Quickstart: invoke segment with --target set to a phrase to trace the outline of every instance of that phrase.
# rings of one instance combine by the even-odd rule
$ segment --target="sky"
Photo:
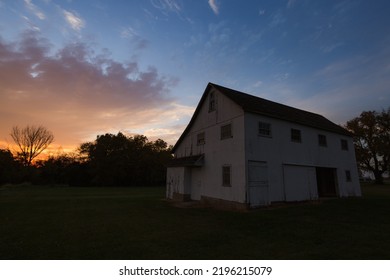
[[[284,104],[324,115],[328,119],[342,125],[363,111],[387,109],[390,105],[390,3],[386,0],[317,1],[308,0],[83,0],[0,0],[0,148],[12,148],[11,130],[13,126],[42,125],[54,133],[55,140],[49,149],[50,153],[71,152],[82,143],[95,140],[97,135],[122,132],[128,135],[142,134],[153,140],[160,138],[173,145],[188,123],[208,83],[211,82]]]

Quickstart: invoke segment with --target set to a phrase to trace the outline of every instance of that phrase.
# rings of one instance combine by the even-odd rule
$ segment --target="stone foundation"
[[[213,198],[205,196],[201,196],[201,198],[200,203],[206,206],[208,206],[219,209],[228,210],[246,211],[250,209],[249,208],[248,204],[231,201],[224,200],[222,199]]]
[[[177,201],[189,201],[191,200],[190,195],[191,194],[185,194],[174,192],[173,191],[172,200]]]

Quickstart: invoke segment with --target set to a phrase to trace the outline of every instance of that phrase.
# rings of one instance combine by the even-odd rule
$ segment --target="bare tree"
[[[15,125],[12,129],[11,136],[18,147],[19,150],[17,154],[21,159],[23,163],[27,166],[31,165],[32,161],[52,143],[54,139],[53,133],[42,126],[28,126],[22,129]]]

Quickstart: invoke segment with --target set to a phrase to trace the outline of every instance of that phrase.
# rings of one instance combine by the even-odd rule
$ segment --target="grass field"
[[[326,200],[318,203],[306,203],[267,208],[244,213],[218,210],[206,208],[174,208],[163,199],[165,191],[163,187],[149,188],[84,188],[29,186],[0,187],[0,259],[390,259],[390,186],[363,185],[363,198]]]

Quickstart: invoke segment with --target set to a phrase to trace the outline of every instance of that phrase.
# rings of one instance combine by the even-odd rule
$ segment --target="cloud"
[[[288,0],[287,7],[288,9],[293,7],[295,4],[296,0]]]
[[[207,43],[212,45],[217,44],[222,44],[227,45],[230,39],[231,35],[231,30],[228,26],[227,22],[226,21],[222,21],[218,23],[210,23],[209,26],[210,41]]]
[[[256,81],[253,85],[253,87],[257,88],[261,86],[263,83],[262,81]]]
[[[129,26],[129,27],[122,28],[121,33],[120,31],[120,36],[122,39],[126,39],[130,40],[133,45],[135,45],[135,49],[137,50],[141,50],[146,49],[149,44],[149,41],[141,37],[133,28]]]
[[[181,8],[179,4],[174,0],[163,0],[165,1],[161,1],[163,2],[165,7],[166,7],[170,10],[176,12],[180,12]]]
[[[301,94],[300,100],[296,100],[294,106],[320,113],[329,118],[337,123],[343,123],[357,116],[364,110],[380,110],[385,109],[389,106],[390,102],[389,90],[390,86],[390,70],[388,67],[388,62],[390,58],[390,51],[385,47],[367,55],[363,55],[346,57],[329,63],[321,69],[305,77],[305,84],[294,85],[291,80],[288,87],[295,88],[296,96],[300,93],[307,93],[311,92],[310,96]]]
[[[167,15],[167,13],[172,12],[176,12],[174,13],[180,14],[181,10],[181,8],[177,1],[173,0],[151,0],[151,3],[153,7],[159,10],[164,14]]]
[[[280,82],[283,81],[287,80],[290,76],[290,74],[288,73],[279,73],[275,75],[274,74],[274,78],[275,80]]]
[[[208,3],[210,7],[217,16],[219,13],[219,8],[217,4],[216,0],[209,0]]]
[[[142,71],[137,62],[121,63],[112,59],[107,53],[95,53],[86,43],[75,43],[66,45],[53,54],[49,41],[30,31],[25,33],[15,42],[0,41],[0,76],[2,80],[0,87],[0,117],[2,121],[0,125],[0,131],[9,131],[13,125],[41,124],[52,130],[56,138],[56,142],[64,147],[68,145],[77,145],[83,141],[92,140],[99,133],[124,131],[141,130],[145,127],[177,125],[178,119],[174,112],[178,107],[169,95],[170,89],[177,85],[178,79],[160,76],[156,68],[150,67]]]
[[[138,36],[139,36],[135,30],[131,27],[124,27],[126,28],[122,28],[121,33],[121,37],[124,38],[132,38]]]
[[[336,42],[338,43],[333,43],[329,45],[320,47],[321,50],[325,53],[329,53],[338,48],[343,46],[345,44],[341,42]]]
[[[81,29],[85,27],[85,21],[74,12],[66,11],[68,10],[63,10],[63,14],[66,21],[70,26],[70,27],[76,31],[80,31]]]
[[[44,20],[46,17],[44,13],[35,5],[32,2],[32,0],[24,0],[25,6],[37,17],[41,20]]]
[[[182,6],[177,0],[150,0],[152,6],[160,12],[163,16],[161,17],[158,16],[146,9],[143,9],[148,18],[152,20],[168,20],[171,13],[173,13],[177,15],[180,20],[187,22],[192,25],[194,22],[191,18],[187,16],[185,12],[183,11]]]
[[[269,24],[270,27],[273,28],[277,27],[282,24],[286,21],[286,19],[283,15],[281,11],[277,11],[271,15],[271,20]]]

